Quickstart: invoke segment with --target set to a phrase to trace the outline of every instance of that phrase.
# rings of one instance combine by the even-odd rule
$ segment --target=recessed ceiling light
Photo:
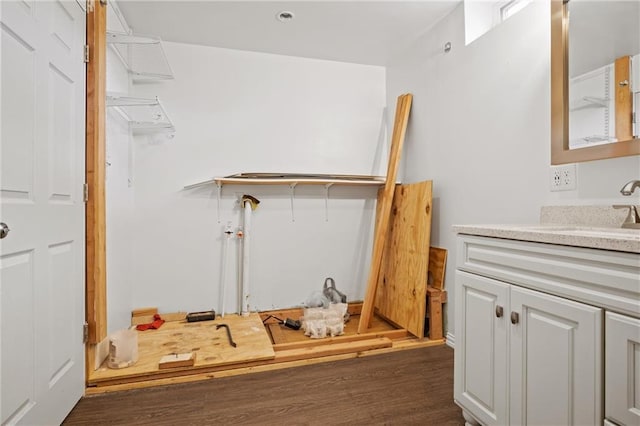
[[[295,16],[293,12],[289,11],[280,11],[276,16],[279,21],[284,22],[292,21],[293,20]]]

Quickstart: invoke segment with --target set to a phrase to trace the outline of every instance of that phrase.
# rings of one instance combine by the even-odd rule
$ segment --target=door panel
[[[508,308],[508,284],[459,271],[456,271],[456,336],[465,336],[456,342],[454,392],[455,399],[470,410],[479,420],[488,425],[506,424],[507,416],[507,330],[505,318],[496,316],[496,307],[502,307],[505,313]]]
[[[605,318],[606,341],[605,346],[605,417],[620,424],[631,425],[640,425],[640,320],[635,318],[607,312]]]
[[[2,339],[2,402],[0,406],[2,413],[0,421],[3,425],[30,410],[35,403],[34,351],[35,347],[33,330],[35,317],[34,300],[33,251],[25,251],[0,256],[1,309]],[[9,393],[4,386],[5,382],[14,384]]]
[[[1,354],[0,415],[2,423],[33,424],[56,424],[61,422],[84,392],[84,347],[82,341],[82,326],[84,322],[84,205],[82,197],[82,185],[84,181],[84,116],[85,68],[83,58],[86,19],[83,11],[74,0],[38,2],[1,0],[0,4],[1,82],[0,127],[2,133],[0,163],[0,221],[5,222],[11,230],[6,238],[0,240]]]
[[[511,424],[553,425],[602,424],[601,390],[602,364],[601,348],[602,340],[602,309],[521,288],[511,287],[511,311],[519,315],[519,321],[511,325],[510,359],[511,363],[510,387],[512,396],[510,408]]]
[[[60,70],[51,64],[49,70],[50,76],[51,99],[48,116],[52,118],[50,124],[51,128],[49,148],[51,155],[49,156],[50,186],[49,196],[51,200],[71,202],[72,186],[74,182],[73,169],[74,156],[72,130],[74,110],[73,106],[74,82]]]
[[[35,106],[35,55],[34,48],[14,32],[4,25],[0,27],[2,64],[15,64],[10,67],[3,65],[0,81],[3,99],[21,99],[9,108],[2,108],[2,126],[0,126],[3,150],[0,158],[2,171],[0,195],[4,202],[33,199],[34,152]]]

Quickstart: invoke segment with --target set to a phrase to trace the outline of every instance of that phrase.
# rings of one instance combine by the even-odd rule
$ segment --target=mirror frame
[[[589,147],[573,149],[569,149],[569,101],[568,94],[569,90],[568,61],[568,0],[551,0],[551,136],[551,164],[553,165],[588,161],[636,155],[640,155],[640,139],[634,139]]]

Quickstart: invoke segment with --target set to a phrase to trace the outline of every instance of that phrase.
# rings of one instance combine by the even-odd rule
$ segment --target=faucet
[[[617,209],[625,208],[629,209],[627,216],[623,224],[622,223],[622,228],[627,228],[640,229],[640,215],[636,206],[634,205],[614,205],[613,207]],[[627,196],[631,196],[636,188],[640,187],[640,180],[631,180],[622,187],[620,191],[622,195]]]
[[[640,187],[640,180],[631,180],[624,185],[620,191],[622,195],[627,196],[633,195],[632,194],[636,188]]]

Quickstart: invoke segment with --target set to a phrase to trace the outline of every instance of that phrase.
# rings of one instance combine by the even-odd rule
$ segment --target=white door
[[[510,361],[510,413],[512,425],[598,425],[603,423],[602,408],[602,334],[602,309],[534,291],[512,287],[510,297],[511,306]]]
[[[82,340],[84,317],[84,211],[82,184],[84,180],[84,113],[85,69],[83,58],[86,18],[83,10],[76,1],[42,0],[0,0],[0,101],[0,218],[11,230],[0,242],[0,344],[1,371],[0,404],[1,424],[47,425],[60,423],[82,395],[84,387],[84,348]]]
[[[456,271],[455,295],[456,301],[456,339],[454,376],[454,399],[485,425],[503,425],[508,423],[508,393],[507,335],[508,330],[507,317],[509,298],[509,284],[460,271]]]
[[[635,318],[607,312],[605,316],[605,331],[606,335],[605,350],[605,417],[622,425],[640,425],[640,320]]]

